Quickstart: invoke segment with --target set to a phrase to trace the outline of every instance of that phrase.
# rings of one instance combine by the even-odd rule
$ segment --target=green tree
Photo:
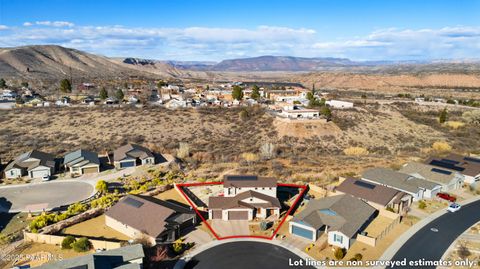
[[[117,99],[117,100],[122,101],[124,98],[124,94],[122,90],[121,89],[117,89],[115,96]]]
[[[444,108],[441,112],[439,116],[439,122],[441,123],[445,123],[447,121],[448,117],[448,113],[446,108]]]
[[[104,100],[108,98],[108,93],[105,88],[106,87],[102,87],[102,89],[100,91],[99,95],[100,99]]]
[[[72,248],[72,244],[75,243],[76,239],[73,236],[69,235],[67,236],[62,240],[61,247],[63,249],[70,249]]]
[[[210,90],[209,84],[208,86],[207,84],[205,90],[208,91]]]
[[[0,78],[0,88],[6,88],[7,87],[6,82],[3,78]]]
[[[97,191],[103,194],[107,192],[108,190],[108,185],[106,181],[102,180],[101,180],[97,182],[96,187],[95,187]]]
[[[236,100],[241,101],[243,98],[244,97],[243,88],[237,85],[236,84],[233,88],[232,93],[232,98]]]
[[[308,92],[306,96],[306,98],[310,101],[314,100],[315,98],[313,92]]]
[[[72,90],[71,82],[67,79],[63,79],[62,81],[61,79],[60,86],[60,91],[64,93],[70,93]]]
[[[250,97],[255,100],[261,99],[260,98],[260,94],[259,87],[256,85],[255,84],[252,88],[252,92]]]
[[[85,252],[89,250],[90,250],[91,246],[91,242],[85,237],[83,237],[72,243],[72,248],[77,252]]]
[[[29,87],[29,83],[27,82],[23,82],[22,81],[21,86],[27,88]]]
[[[324,105],[320,108],[320,114],[324,116],[329,120],[331,119],[332,113],[329,107]]]

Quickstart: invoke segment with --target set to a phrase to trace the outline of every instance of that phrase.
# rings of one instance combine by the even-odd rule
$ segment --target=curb
[[[417,232],[421,229],[429,224],[436,219],[448,213],[448,210],[441,209],[436,212],[423,219],[414,225],[401,235],[382,255],[378,260],[392,260],[393,257],[408,240]],[[457,203],[463,206],[464,205],[472,203],[480,200],[480,196],[476,196]]]

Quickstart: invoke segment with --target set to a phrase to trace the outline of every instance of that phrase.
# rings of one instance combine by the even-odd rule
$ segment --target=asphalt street
[[[186,264],[185,269],[271,269],[315,268],[308,266],[289,266],[289,262],[302,260],[299,256],[282,247],[267,243],[248,241],[241,241],[239,242],[232,242],[219,245],[208,249],[196,255]]]
[[[0,211],[8,211],[12,212],[27,211],[31,207],[38,207],[41,211],[43,208],[50,209],[64,205],[66,205],[89,198],[93,194],[94,190],[93,185],[80,181],[53,181],[36,184],[27,184],[15,186],[7,186],[0,188]]]
[[[447,213],[436,219],[421,229],[410,238],[399,250],[393,257],[392,261],[401,261],[406,259],[407,265],[403,267],[399,266],[394,268],[436,268],[436,266],[412,266],[407,263],[411,261],[439,261],[452,243],[471,226],[480,221],[480,200],[464,206],[458,211],[454,213]],[[431,231],[431,228],[438,229],[438,232]]]

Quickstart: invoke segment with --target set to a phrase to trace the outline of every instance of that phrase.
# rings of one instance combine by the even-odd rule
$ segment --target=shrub
[[[260,228],[263,232],[264,231],[268,229],[268,223],[266,221],[262,221],[260,224]]]
[[[62,249],[72,249],[72,244],[76,242],[76,239],[72,236],[68,235],[70,236],[66,236],[62,241],[61,246]]]
[[[106,181],[102,180],[98,181],[95,187],[95,188],[98,192],[102,193],[102,194],[107,192],[108,190],[108,185]]]
[[[480,124],[480,110],[473,110],[471,111],[467,111],[462,114],[462,117],[467,123]]]
[[[91,246],[91,242],[86,237],[82,237],[73,243],[72,246],[73,250],[77,252],[85,252],[89,250],[90,250]]]
[[[350,147],[343,150],[344,154],[348,156],[362,156],[370,154],[368,153],[370,152],[366,149],[362,147]]]
[[[345,254],[345,249],[341,248],[336,248],[334,254],[334,255],[337,260],[340,260],[344,258]]]
[[[361,261],[363,259],[363,255],[361,253],[357,253],[354,255],[354,259],[357,261]]]
[[[74,204],[73,204],[68,207],[67,212],[66,212],[68,216],[70,216],[78,214],[83,212],[86,211],[87,207],[87,206],[78,202]]]
[[[251,163],[258,161],[259,159],[258,155],[254,153],[243,153],[242,156],[243,159],[250,164]]]
[[[180,254],[184,249],[182,240],[180,239],[176,240],[172,245],[172,247],[173,251],[177,254]]]
[[[177,150],[177,154],[176,154],[178,158],[183,159],[190,156],[190,148],[188,144],[186,143],[181,143],[180,142],[179,147]]]
[[[426,201],[421,200],[420,202],[419,200],[418,207],[420,209],[425,209],[427,206],[425,202]]]
[[[452,149],[452,147],[446,142],[442,141],[438,141],[434,143],[433,142],[432,149],[435,150],[437,152],[442,153],[446,152],[450,152]]]
[[[445,125],[450,128],[455,129],[455,130],[460,128],[466,125],[465,124],[465,123],[458,121],[448,121],[444,123],[446,124]]]

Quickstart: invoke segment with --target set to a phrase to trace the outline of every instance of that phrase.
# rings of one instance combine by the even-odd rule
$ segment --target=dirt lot
[[[101,215],[99,216],[66,228],[62,233],[65,234],[79,236],[85,236],[91,238],[102,238],[107,240],[111,239],[118,240],[127,241],[131,238],[105,225],[105,215]]]

